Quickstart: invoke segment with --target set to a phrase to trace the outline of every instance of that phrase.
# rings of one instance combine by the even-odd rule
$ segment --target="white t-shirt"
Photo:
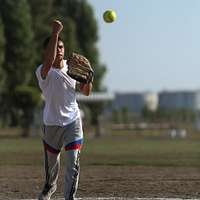
[[[42,79],[41,75],[41,71],[42,65],[39,66],[36,71],[36,75],[39,83],[40,88],[45,99],[45,107],[43,113],[43,120],[45,125],[65,126],[77,119],[80,115],[79,109],[76,100],[76,93],[75,91],[76,81],[67,75],[67,71],[68,67],[66,63],[66,60],[64,60],[64,67],[61,69],[51,67],[45,79]]]

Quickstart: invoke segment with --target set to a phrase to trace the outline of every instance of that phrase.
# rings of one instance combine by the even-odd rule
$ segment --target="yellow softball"
[[[103,14],[103,18],[106,23],[111,23],[115,21],[117,17],[116,12],[113,10],[106,10]]]

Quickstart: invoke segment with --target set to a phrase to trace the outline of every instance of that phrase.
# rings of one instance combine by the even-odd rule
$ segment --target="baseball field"
[[[164,131],[116,131],[99,138],[94,138],[88,137],[85,131],[85,143],[82,150],[81,161],[81,172],[79,188],[77,195],[79,198],[84,197],[103,197],[146,198],[200,198],[200,133],[189,133],[186,138],[172,138]],[[36,199],[40,191],[43,184],[44,173],[43,164],[43,151],[42,144],[40,137],[22,138],[18,136],[7,137],[6,135],[0,137],[0,199]],[[57,191],[53,198],[61,198],[63,191],[63,185],[64,163],[62,162]]]

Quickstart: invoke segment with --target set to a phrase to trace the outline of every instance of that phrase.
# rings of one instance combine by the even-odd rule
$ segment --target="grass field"
[[[154,166],[200,166],[200,136],[196,135],[183,139],[173,139],[166,137],[149,133],[116,132],[97,139],[90,139],[86,136],[81,158],[83,165],[131,165]],[[24,139],[19,137],[9,138],[4,137],[0,139],[0,165],[42,165],[43,151],[41,141],[39,137],[29,138]]]
[[[184,139],[179,138],[173,139],[168,136],[165,132],[147,131],[144,132],[118,131],[100,138],[91,138],[85,131],[85,142],[81,156],[81,169],[80,184],[78,192],[78,197],[126,197],[134,198],[139,197],[153,198],[157,197],[176,198],[200,198],[200,134],[193,134],[189,135]],[[35,199],[42,188],[44,172],[43,169],[43,149],[40,137],[21,138],[17,136],[5,136],[0,136],[0,199]],[[62,164],[58,186],[59,186],[55,196],[57,198],[63,197],[63,190],[64,184],[63,180],[64,172],[64,167]]]

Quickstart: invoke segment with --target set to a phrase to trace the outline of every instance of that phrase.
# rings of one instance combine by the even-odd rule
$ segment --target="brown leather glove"
[[[82,55],[76,53],[72,53],[72,55],[67,59],[68,69],[67,74],[72,78],[76,80],[81,83],[89,83],[93,81],[94,73],[92,68],[91,67],[90,63],[87,58],[86,58]]]

